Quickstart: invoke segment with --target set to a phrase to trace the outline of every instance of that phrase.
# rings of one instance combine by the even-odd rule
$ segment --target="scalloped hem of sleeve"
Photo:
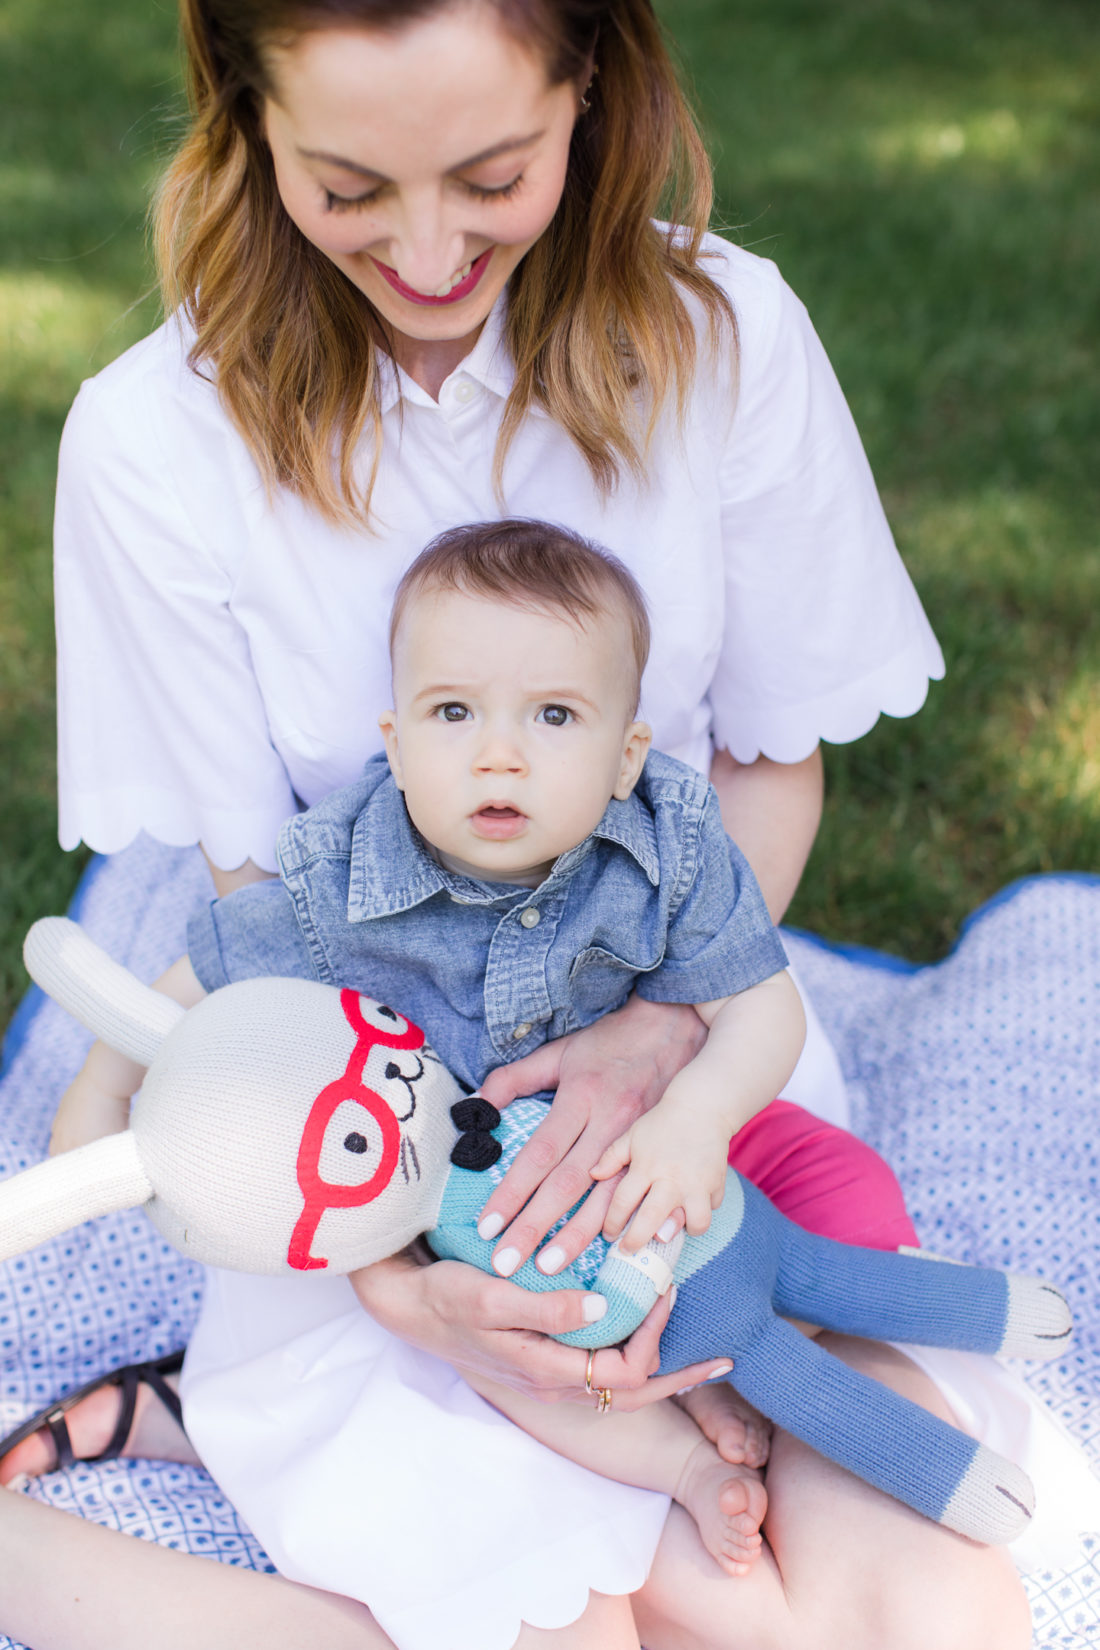
[[[234,870],[248,860],[269,873],[278,871],[275,847],[281,825],[298,809],[291,795],[264,808],[245,811],[194,808],[163,792],[132,790],[86,793],[74,797],[60,811],[59,843],[66,852],[84,843],[95,852],[110,855],[130,846],[142,833],[171,847],[200,846],[219,869]]]
[[[787,705],[742,702],[741,706],[714,706],[713,738],[717,747],[727,749],[737,762],[748,766],[762,755],[776,762],[791,764],[806,760],[821,741],[836,744],[851,743],[869,732],[882,714],[901,719],[917,712],[925,702],[931,681],[943,679],[945,668],[942,654],[935,642],[922,640],[874,671],[827,694]]]

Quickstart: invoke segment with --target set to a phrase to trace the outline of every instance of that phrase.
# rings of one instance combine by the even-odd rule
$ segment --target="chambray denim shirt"
[[[736,994],[786,967],[785,954],[748,863],[723,830],[716,793],[694,769],[661,753],[650,753],[635,791],[627,801],[612,800],[592,836],[560,856],[546,880],[534,889],[475,881],[446,870],[433,859],[410,821],[383,754],[370,759],[360,780],[287,822],[278,840],[281,880],[249,885],[199,911],[189,924],[189,958],[208,992],[237,979],[267,975],[309,978],[373,995],[415,1021],[456,1078],[475,1088],[490,1071],[623,1005],[632,989],[653,1002],[697,1003]]]

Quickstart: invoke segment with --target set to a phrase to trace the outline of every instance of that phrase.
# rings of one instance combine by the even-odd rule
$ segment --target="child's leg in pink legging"
[[[870,1147],[845,1130],[824,1122],[790,1101],[776,1100],[748,1122],[731,1141],[729,1163],[766,1194],[779,1210],[802,1228],[836,1240],[870,1248],[895,1249],[902,1245],[920,1246],[917,1233],[907,1213],[900,1184],[889,1165]]]

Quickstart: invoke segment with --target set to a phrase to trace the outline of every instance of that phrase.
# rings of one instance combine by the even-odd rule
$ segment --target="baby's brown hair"
[[[619,559],[565,527],[537,520],[516,518],[462,525],[438,535],[415,559],[397,586],[390,621],[389,640],[391,659],[395,640],[409,602],[429,591],[444,590],[493,599],[529,611],[564,615],[577,624],[609,614],[623,617],[628,627],[635,678],[633,703],[636,709],[650,644],[650,626],[644,596],[635,578]]]

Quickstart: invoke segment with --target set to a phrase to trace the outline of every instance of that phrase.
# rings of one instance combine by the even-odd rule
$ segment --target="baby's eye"
[[[438,718],[446,722],[457,723],[468,719],[470,712],[468,707],[458,702],[448,702],[437,707],[435,713]]]
[[[570,710],[563,706],[551,704],[541,708],[535,719],[553,727],[563,727],[575,718]]]

